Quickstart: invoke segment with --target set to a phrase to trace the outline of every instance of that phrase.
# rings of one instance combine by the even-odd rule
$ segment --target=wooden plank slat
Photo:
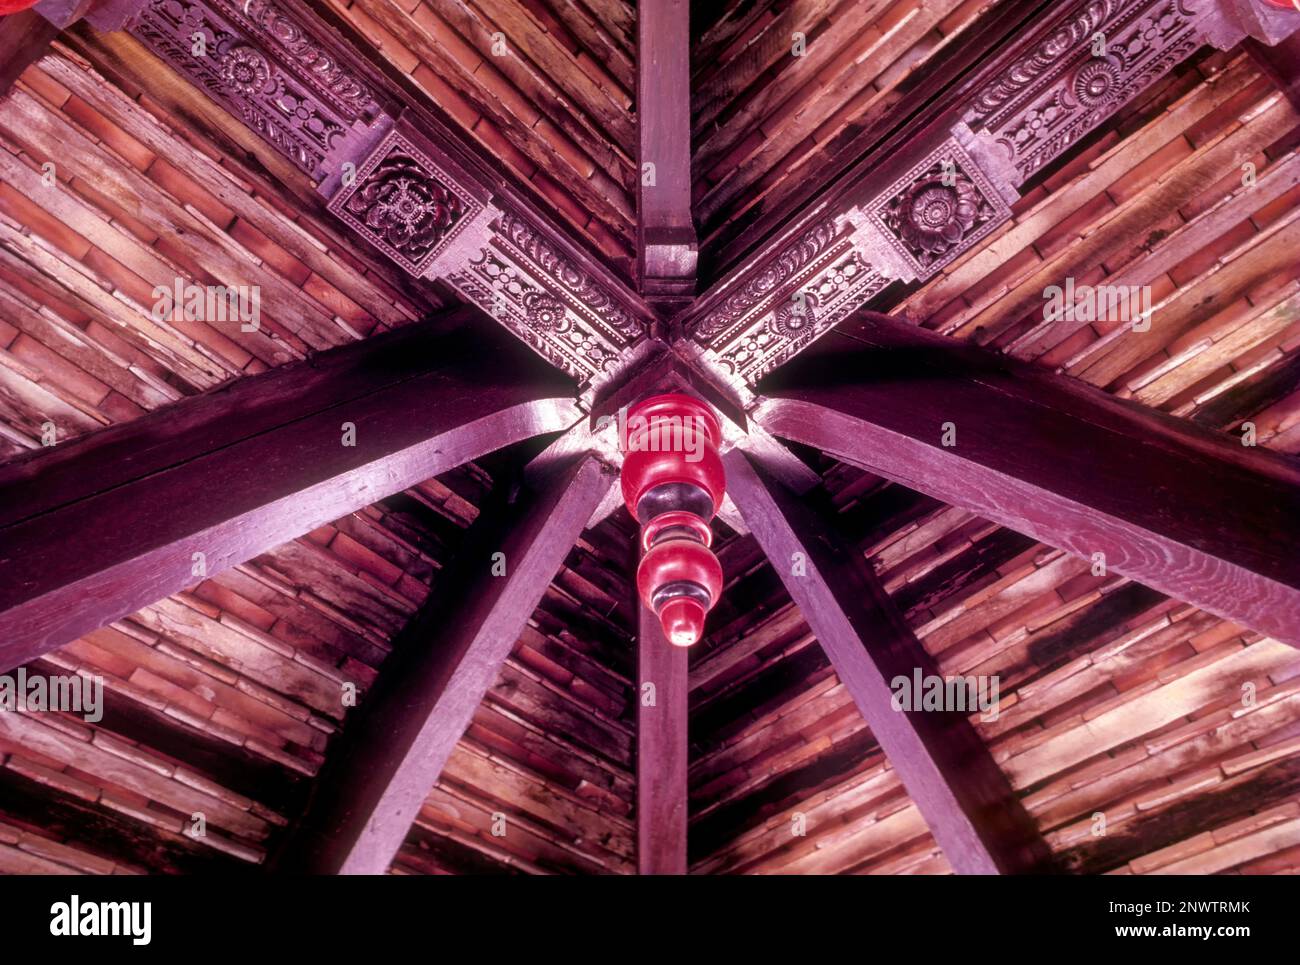
[[[953,867],[959,873],[1014,873],[1045,869],[1046,848],[1003,775],[964,714],[951,711],[895,710],[891,685],[896,677],[937,676],[937,667],[907,625],[862,554],[840,542],[826,520],[756,468],[735,449],[724,457],[729,492],[806,620]]]

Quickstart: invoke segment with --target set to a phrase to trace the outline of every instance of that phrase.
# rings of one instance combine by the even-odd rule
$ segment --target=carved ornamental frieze
[[[214,99],[223,104],[319,184],[355,150],[358,141],[369,140],[369,128],[380,121],[379,104],[365,83],[330,51],[327,44],[269,0],[203,0],[152,0],[135,16],[129,30]]]
[[[617,290],[617,283],[525,212],[494,197],[494,192],[422,134],[413,121],[388,113],[356,64],[338,50],[319,21],[274,0],[149,0],[128,29],[311,177],[333,214],[412,276],[445,281],[582,384],[591,386],[610,374],[627,349],[644,339],[648,318],[644,306]]]
[[[581,258],[520,210],[499,200],[403,119],[365,158],[357,162],[354,176],[342,180],[328,208],[411,275],[447,282],[465,299],[477,305],[554,364],[573,375],[582,384],[595,384],[611,373],[628,348],[644,338],[645,321],[635,308],[581,264]]]
[[[1177,65],[1204,43],[1197,12],[1190,0],[1092,0],[1067,16],[1028,54],[1019,59],[981,90],[964,118],[973,130],[990,134],[1013,161],[1022,181],[1056,158],[1144,88]]]
[[[859,186],[823,206],[821,215],[772,247],[771,252],[722,282],[719,295],[705,298],[685,322],[686,333],[702,350],[704,358],[730,378],[751,384],[894,282],[927,281],[1008,222],[1021,185],[1058,158],[1130,100],[1208,42],[1225,49],[1238,43],[1246,31],[1214,0],[1087,0],[1071,5],[987,70],[969,105],[939,148],[917,143],[913,159],[886,158]],[[1263,17],[1258,36],[1279,32],[1276,12]]]
[[[743,281],[739,288],[702,316],[690,331],[695,340],[709,347],[707,357],[728,375],[751,383],[789,358],[893,282],[929,278],[1010,217],[1011,187],[988,176],[965,145],[973,139],[965,128],[922,157],[869,202],[814,224],[781,248]]]
[[[587,384],[597,384],[613,373],[627,349],[644,338],[644,323],[618,296],[578,265],[573,256],[562,251],[526,217],[517,211],[489,209],[482,240],[465,259],[439,276],[553,363]],[[436,267],[429,277],[438,277]]]
[[[698,341],[710,345],[716,362],[730,374],[752,381],[781,362],[882,289],[892,279],[888,273],[864,259],[854,244],[855,226],[847,219],[829,219],[818,223],[778,251],[735,292],[701,320],[693,335]]]

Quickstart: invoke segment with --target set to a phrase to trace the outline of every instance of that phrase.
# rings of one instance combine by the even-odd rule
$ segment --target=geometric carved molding
[[[986,67],[967,104],[948,108],[950,137],[934,150],[930,139],[883,160],[867,178],[846,177],[812,208],[820,213],[732,273],[684,319],[684,329],[710,365],[731,380],[750,384],[795,354],[894,281],[928,280],[1008,220],[1020,186],[1206,42],[1227,50],[1249,33],[1277,37],[1295,29],[1299,16],[1265,8],[1246,0],[1081,0],[1027,32]],[[871,169],[876,160],[867,158],[852,170]],[[1292,19],[1289,29],[1279,26],[1279,17]]]
[[[495,318],[551,362],[577,378],[581,385],[596,385],[612,376],[629,348],[646,338],[646,321],[610,289],[599,282],[533,222],[516,210],[489,208],[485,234],[475,250],[440,276],[464,297]]]
[[[377,100],[360,76],[341,61],[322,32],[314,33],[270,0],[152,0],[132,19],[130,32],[217,102],[222,103],[319,185],[365,142],[374,138],[372,127],[383,122]]]
[[[435,258],[483,207],[405,136],[395,130],[389,133],[369,158],[359,166],[351,183],[342,186],[327,205],[330,210],[415,277],[421,275]]]
[[[979,92],[965,117],[973,130],[991,133],[1015,165],[1022,181],[1056,158],[1136,94],[1194,52],[1203,43],[1196,10],[1191,0],[1090,0],[1058,23],[1047,37]],[[1093,41],[1099,33],[1105,38],[1102,46]]]
[[[818,222],[747,274],[744,285],[698,322],[691,335],[710,349],[706,356],[722,374],[751,383],[796,353],[885,287],[899,274],[895,258],[881,236],[846,216]],[[861,236],[869,232],[887,258],[871,260]]]
[[[971,139],[964,127],[920,159],[865,204],[848,205],[840,216],[819,221],[748,273],[741,287],[688,328],[694,340],[708,347],[707,359],[724,375],[750,384],[797,353],[891,283],[929,278],[1010,217],[1009,188],[985,172],[962,143]]]
[[[629,348],[645,338],[651,316],[601,265],[582,256],[560,233],[506,198],[425,136],[408,114],[383,105],[368,81],[362,60],[303,6],[279,0],[149,0],[127,29],[295,164],[329,199],[329,210],[411,276],[444,280],[585,387],[608,377]]]

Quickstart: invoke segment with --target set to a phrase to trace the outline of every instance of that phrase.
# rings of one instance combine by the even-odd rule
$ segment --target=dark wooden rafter
[[[838,539],[833,525],[753,465],[744,454],[735,449],[724,457],[729,489],[749,527],[791,595],[954,870],[959,873],[1018,873],[1048,870],[1048,850],[1000,769],[966,717],[959,712],[893,708],[891,683],[900,676],[911,682],[917,670],[925,677],[937,675],[937,668],[884,590],[864,556]]]
[[[7,94],[13,83],[24,70],[47,53],[49,45],[58,34],[60,28],[43,17],[34,9],[29,9],[0,19],[0,98]]]
[[[0,18],[0,97],[4,96],[20,74],[48,52],[50,44],[62,30],[85,18],[98,30],[118,30],[143,7],[146,0],[43,0],[32,8]]]
[[[497,500],[479,515],[454,562],[439,578],[432,595],[396,643],[393,656],[333,751],[318,781],[306,813],[274,863],[278,871],[380,875],[386,871],[447,760],[597,504],[614,483],[614,474],[593,457],[579,457],[554,473],[538,491]]]
[[[542,363],[470,307],[225,386],[142,417],[12,461],[0,469],[0,663],[6,670],[319,526],[494,450],[538,434],[567,428],[579,419],[571,381]]]
[[[1085,558],[1181,600],[1300,647],[1300,557],[1295,553],[1294,534],[1300,530],[1300,469],[1292,459],[1123,400],[1029,364],[932,333],[877,313],[864,312],[760,384],[755,419],[777,436],[820,448],[833,456]]]
[[[656,614],[638,600],[636,723],[637,743],[637,865],[639,874],[686,874],[687,867],[688,694],[688,650],[669,645]]]
[[[643,0],[637,9],[637,112],[639,176],[638,189],[638,263],[642,293],[649,297],[692,298],[695,293],[697,238],[692,218],[691,169],[690,12],[687,0]]]
[[[1295,107],[1300,111],[1300,31],[1272,46],[1249,37],[1243,45],[1265,75],[1273,81]]]
[[[886,116],[839,152],[848,159],[814,196],[806,193],[754,224],[737,246],[745,256],[682,316],[683,332],[700,347],[704,359],[724,378],[749,385],[793,356],[891,285],[928,280],[1011,219],[1011,207],[1033,178],[1140,93],[1206,44],[1229,50],[1249,36],[1271,46],[1300,28],[1300,14],[1269,7],[1260,0],[1205,0],[1168,7],[1164,0],[1082,0],[1047,8],[1023,22],[1031,3],[1005,4],[971,47],[986,55],[974,67],[966,53],[938,65],[922,86],[934,98],[918,110],[910,97],[896,116]],[[1098,34],[1124,57],[1093,54]],[[943,189],[953,193],[947,203],[936,197]]]

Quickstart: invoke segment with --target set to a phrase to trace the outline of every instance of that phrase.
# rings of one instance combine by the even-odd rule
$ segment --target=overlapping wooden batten
[[[0,151],[0,426],[6,453],[39,448],[46,420],[63,441],[339,343],[401,327],[456,294],[368,244],[331,212],[311,176],[131,36],[73,27],[12,86]],[[997,720],[970,720],[1063,869],[1087,872],[1270,872],[1300,867],[1294,831],[1300,710],[1290,653],[1247,629],[991,522],[804,449],[813,497],[833,501],[836,529],[863,553],[941,673],[996,675],[1003,688]],[[102,676],[106,718],[20,717],[0,740],[0,869],[50,872],[221,871],[256,868],[295,824],[351,710],[336,694],[352,683],[363,700],[385,673],[394,636],[437,585],[491,483],[509,476],[512,453],[447,473],[331,522],[55,650],[28,669]],[[1295,280],[1285,253],[1297,201],[1291,84],[1227,38],[1223,54],[1204,47],[1151,83],[1004,197],[1011,216],[931,273],[872,296],[918,324],[1070,373],[1170,414],[1283,451],[1300,447]],[[716,528],[728,585],[690,672],[689,866],[698,873],[948,873],[953,869],[754,537]],[[636,859],[635,611],[627,582],[632,523],[617,512],[584,535],[528,620],[392,861],[393,873],[629,873]],[[758,272],[769,226],[791,223],[858,147],[901,156],[909,104],[966,105],[980,92],[950,84],[1034,17],[1039,5],[758,4],[696,20],[696,215],[706,214],[704,275],[729,265]],[[497,155],[489,191],[518,191],[531,224],[564,224],[591,243],[574,263],[622,297],[632,229],[632,114],[634,11],[618,1],[362,3],[274,7],[333,26],[373,66],[380,99],[422,109],[434,102],[448,131]],[[277,302],[260,330],[149,317],[151,286],[237,268]],[[1076,282],[1151,285],[1161,308],[1151,334],[1120,332],[1104,322],[1039,325],[1042,288],[1072,275]],[[428,161],[470,165],[473,152],[430,150],[423,120],[400,130]],[[192,836],[190,808],[216,801],[207,838]],[[738,384],[730,404],[753,429],[752,397]],[[66,170],[54,148],[66,139],[81,153]],[[524,281],[562,295],[535,265]],[[803,58],[786,53],[797,29],[809,42]],[[501,27],[509,57],[493,55],[493,27]],[[44,161],[55,161],[56,190],[42,179]],[[512,172],[534,187],[500,189]],[[193,251],[172,230],[198,233]]]

